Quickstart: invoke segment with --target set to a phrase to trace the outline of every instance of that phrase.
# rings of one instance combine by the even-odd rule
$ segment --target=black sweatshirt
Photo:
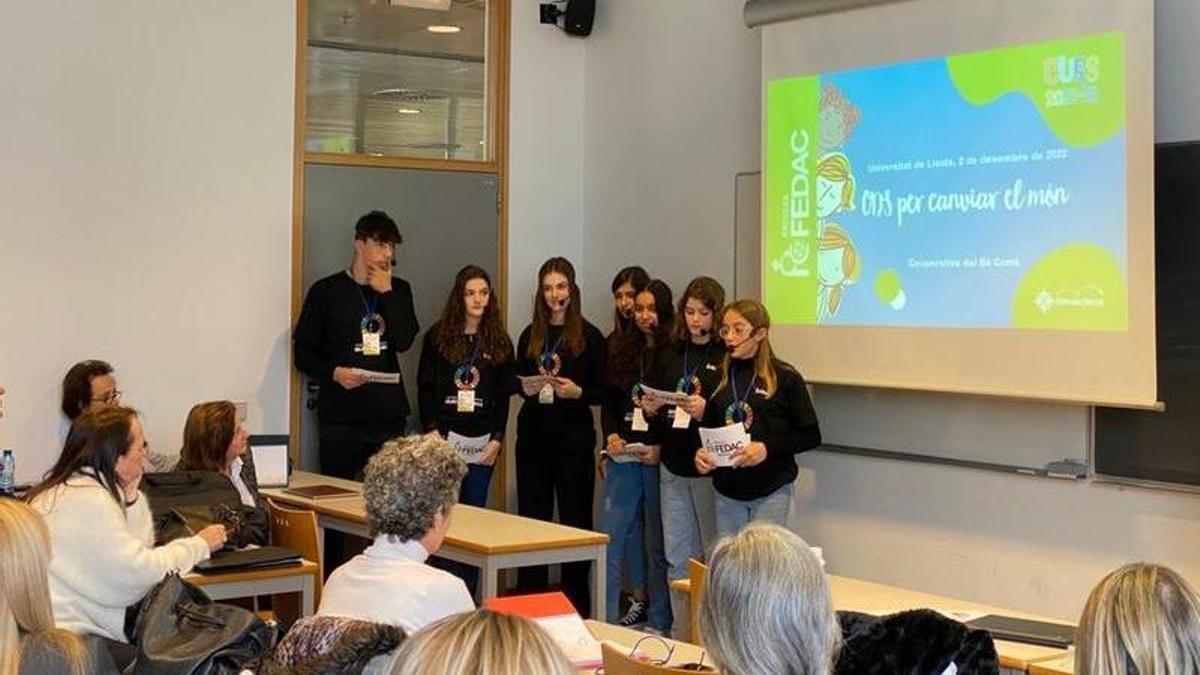
[[[654,353],[642,351],[634,359],[642,359],[642,367],[634,370],[633,381],[626,384],[614,383],[610,374],[606,376],[601,401],[601,425],[605,446],[607,437],[611,434],[616,434],[627,443],[658,444],[661,433],[660,426],[654,418],[646,415],[647,431],[636,431],[632,429],[634,404],[632,388],[638,380],[639,373],[643,375],[640,382],[655,387],[653,376],[654,368]],[[610,335],[609,344],[614,339]],[[610,362],[606,367],[611,368]]]
[[[475,410],[471,413],[458,412],[457,405],[458,386],[454,374],[463,363],[453,363],[446,359],[436,341],[441,323],[435,323],[425,334],[421,351],[417,378],[419,410],[422,427],[425,431],[437,430],[445,436],[450,430],[469,438],[489,434],[493,440],[503,440],[510,408],[510,397],[516,391],[515,362],[510,344],[507,354],[496,354],[481,349],[473,364],[479,373],[479,381],[475,388]],[[474,338],[470,338],[471,351],[475,346]],[[498,360],[502,361],[501,365],[494,364]]]
[[[757,380],[746,401],[752,410],[753,420],[749,432],[752,441],[764,442],[768,453],[762,463],[752,467],[722,467],[714,469],[711,474],[715,490],[725,497],[745,501],[761,498],[794,481],[799,472],[794,455],[821,445],[821,436],[817,418],[805,383],[800,373],[788,364],[773,358],[772,362],[777,378],[777,390],[771,398],[766,398],[766,389],[761,379]],[[753,359],[743,360],[730,359],[731,381],[708,401],[703,421],[705,427],[713,428],[727,426],[726,411],[733,401],[733,381],[739,396],[746,396],[745,388],[749,386],[754,376]]]
[[[673,346],[660,352],[655,370],[656,383],[653,387],[669,391],[679,391],[686,361],[687,368],[700,383],[699,391],[694,392],[709,400],[720,381],[725,348],[720,340],[713,337],[707,345],[686,344]],[[698,477],[694,462],[695,451],[701,446],[699,434],[700,421],[692,419],[687,429],[677,429],[673,427],[674,406],[663,406],[655,417],[662,428],[661,445],[662,464],[676,476]]]
[[[410,285],[401,278],[392,277],[392,291],[379,295],[368,285],[358,285],[347,272],[342,271],[315,282],[308,292],[293,335],[294,358],[296,366],[301,372],[320,383],[318,418],[321,424],[402,425],[410,410],[402,381],[397,384],[366,383],[349,391],[333,380],[334,367],[353,367],[387,373],[400,373],[398,355],[410,348],[419,330]],[[361,354],[362,332],[361,323],[371,302],[386,324],[381,341],[387,346],[376,357]]]
[[[581,387],[583,393],[580,399],[563,399],[556,395],[552,404],[541,404],[537,393],[526,397],[518,382],[518,392],[524,400],[518,419],[518,436],[538,439],[539,443],[562,441],[566,443],[563,450],[582,451],[585,444],[589,453],[594,450],[595,440],[594,423],[589,405],[601,403],[605,360],[605,340],[597,328],[585,320],[584,325],[585,348],[583,352],[572,357],[565,356],[565,348],[560,343],[557,352],[563,362],[557,376],[568,378]],[[527,354],[531,329],[528,325],[520,335],[517,348],[517,375],[530,376],[539,374],[537,360]],[[548,330],[547,348],[554,345],[562,333],[562,326],[549,325]]]

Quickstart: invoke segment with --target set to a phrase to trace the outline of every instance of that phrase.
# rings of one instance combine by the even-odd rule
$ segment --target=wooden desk
[[[1075,658],[1073,650],[1064,655],[1053,659],[1038,661],[1031,665],[1028,672],[1032,675],[1073,675],[1075,671]]]
[[[578,561],[593,561],[592,588],[592,615],[600,619],[605,616],[605,584],[607,535],[493,510],[459,504],[454,508],[448,533],[436,555],[477,567],[481,572],[481,600],[497,596],[499,569]],[[289,494],[280,489],[262,489],[263,494],[284,504],[313,510],[317,514],[319,530],[328,529],[369,538],[361,483],[304,472],[293,472],[291,487],[321,484],[337,485],[360,493],[349,497],[312,500]]]
[[[189,573],[184,579],[201,588],[214,600],[218,600],[274,594],[301,593],[301,616],[312,616],[315,612],[315,593],[319,568],[316,563],[305,560],[297,564],[259,569],[211,574]]]
[[[975,611],[1057,623],[1068,623],[1034,615],[917,591],[912,591],[882,584],[833,575],[827,575],[834,607],[838,610],[880,615],[921,608],[957,611]],[[995,646],[1000,659],[1002,669],[1019,672],[1030,672],[1031,664],[1038,664],[1060,658],[1068,653],[1064,649],[997,640]],[[685,579],[671,582],[672,590],[686,595],[690,593],[690,581]]]
[[[597,640],[612,642],[631,649],[650,634],[594,620],[585,620],[586,625]],[[675,648],[667,665],[678,666],[687,663],[703,662],[711,666],[711,661],[705,657],[704,650],[699,646],[666,638],[660,639]],[[667,653],[659,640],[652,637],[642,642],[639,649],[652,657],[664,658]]]

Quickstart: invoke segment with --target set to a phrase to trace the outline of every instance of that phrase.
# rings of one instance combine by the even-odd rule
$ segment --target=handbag
[[[266,652],[273,646],[277,636],[277,627],[265,623],[251,611],[236,606],[213,602],[203,591],[172,573],[156,586],[142,602],[135,624],[132,639],[137,648],[137,656],[129,671],[132,675],[235,675],[258,664]]]
[[[232,482],[225,476],[214,472],[202,471],[172,471],[165,473],[147,473],[142,479],[142,491],[146,494],[154,521],[156,545],[161,545],[177,539],[190,536],[209,525],[220,524],[226,527],[229,544],[238,549],[250,544],[264,545],[269,543],[269,524],[265,509],[245,506]]]

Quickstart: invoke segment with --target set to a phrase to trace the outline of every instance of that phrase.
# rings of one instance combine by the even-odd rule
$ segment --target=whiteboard
[[[827,450],[860,449],[882,451],[893,457],[965,463],[986,468],[1042,471],[1049,463],[1069,460],[1086,465],[1091,452],[1091,409],[1087,406],[1021,401],[979,396],[819,385],[813,386],[813,398]],[[734,179],[735,200],[734,297],[758,297],[760,288],[761,173],[738,173]],[[783,353],[781,358],[802,367],[803,356]]]

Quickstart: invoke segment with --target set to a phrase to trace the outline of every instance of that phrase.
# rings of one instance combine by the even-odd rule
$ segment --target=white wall
[[[62,375],[74,361],[100,357],[114,363],[126,402],[144,411],[152,448],[176,452],[186,411],[197,401],[216,398],[248,399],[252,431],[286,432],[295,2],[120,3],[86,0],[71,3],[27,3],[0,23],[0,75],[6,103],[0,109],[0,382],[10,390],[0,428],[0,446],[16,448],[19,481],[35,481],[59,454],[61,427],[58,398]]]
[[[586,40],[584,158],[584,273],[587,313],[607,328],[608,279],[620,266],[636,262],[671,281],[674,288],[700,270],[731,282],[733,260],[725,248],[732,237],[734,172],[757,168],[759,160],[759,39],[741,26],[741,1],[611,0],[598,6],[595,34]],[[1064,617],[1075,617],[1089,588],[1101,575],[1122,562],[1144,558],[1168,563],[1200,583],[1200,496],[1021,477],[1013,475],[817,452],[805,455],[793,524],[803,535],[824,546],[832,571]],[[1157,0],[1156,132],[1159,140],[1200,139],[1200,98],[1193,81],[1200,68],[1200,49],[1188,33],[1200,22],[1200,7],[1191,0]],[[573,168],[574,158],[553,157]]]
[[[742,0],[655,0],[608,0],[598,5],[593,35],[586,40],[584,159],[584,292],[586,314],[605,332],[611,329],[611,278],[622,266],[640,264],[678,290],[699,273],[711,275],[732,290],[733,264],[734,173],[758,170],[760,101],[759,81],[760,43],[758,33],[742,25]]]

